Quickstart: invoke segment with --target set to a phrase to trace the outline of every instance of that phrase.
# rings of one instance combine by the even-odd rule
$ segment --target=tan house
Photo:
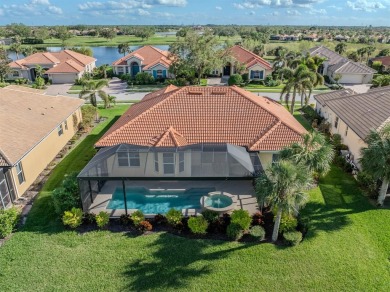
[[[62,96],[52,96],[44,95],[41,90],[15,86],[9,86],[0,89],[0,208],[4,208],[23,195],[40,174],[74,135],[82,118],[80,108],[84,102],[80,99]]]
[[[13,80],[21,78],[25,78],[31,81],[34,81],[36,77],[36,68],[39,64],[45,71],[45,76],[55,84],[74,83],[76,79],[80,79],[85,73],[91,73],[96,66],[96,59],[70,50],[64,50],[59,52],[52,52],[36,53],[23,59],[13,61],[8,65],[12,68],[12,72],[6,78],[10,80]]]
[[[271,64],[259,56],[248,50],[238,45],[236,45],[230,48],[231,54],[237,63],[243,65],[248,76],[249,80],[265,80],[266,76],[272,73],[272,68]],[[226,78],[236,73],[237,69],[235,65],[236,64],[228,63],[223,68],[214,70],[211,75],[221,76]]]
[[[349,89],[342,90],[316,95],[315,98],[317,102],[316,107],[316,111],[330,123],[330,133],[341,135],[342,142],[348,146],[354,162],[359,166],[358,160],[361,156],[360,152],[361,148],[368,146],[364,141],[370,130],[377,129],[390,122],[390,87],[389,86],[369,90],[367,93],[358,94]]]

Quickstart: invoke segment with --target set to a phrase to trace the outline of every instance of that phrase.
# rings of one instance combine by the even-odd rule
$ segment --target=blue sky
[[[234,24],[285,25],[359,25],[390,26],[390,0],[352,0],[348,1],[328,0],[92,0],[88,1],[84,0],[0,0],[0,25],[16,22],[20,22],[30,25],[59,25],[82,24],[200,24]]]

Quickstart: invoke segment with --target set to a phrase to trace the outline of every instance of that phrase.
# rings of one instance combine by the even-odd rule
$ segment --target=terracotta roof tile
[[[248,50],[238,45],[235,45],[230,49],[235,59],[241,63],[245,64],[248,69],[258,63],[259,64],[267,69],[271,70],[272,66],[265,60],[259,56]]]
[[[276,102],[264,97],[258,96],[237,87],[187,87],[179,88],[171,86],[157,92],[146,95],[142,101],[132,106],[105,134],[94,146],[99,147],[111,146],[123,143],[148,146],[174,146],[189,145],[199,143],[231,143],[240,146],[244,146],[253,151],[264,150],[277,151],[288,145],[301,139],[301,135],[307,132],[284,107]]]
[[[76,62],[72,60],[68,60],[64,62],[59,64],[56,66],[46,71],[46,73],[79,73],[84,71],[85,69],[85,67],[80,65]]]
[[[127,65],[127,60],[132,57],[136,57],[142,60],[142,66],[146,66],[146,69],[150,67],[151,66],[158,64],[160,62],[165,65],[168,66],[172,63],[172,61],[168,59],[169,53],[168,51],[164,51],[156,48],[152,46],[144,46],[117,60],[112,63],[112,65]]]

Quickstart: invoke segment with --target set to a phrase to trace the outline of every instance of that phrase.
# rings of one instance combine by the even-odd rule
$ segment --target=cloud
[[[220,10],[222,10],[222,7],[220,6],[216,6],[215,9]]]
[[[150,12],[146,10],[142,9],[138,9],[138,15],[143,16],[149,16],[150,14]]]
[[[19,4],[12,4],[8,5],[6,4],[1,7],[0,8],[4,15],[14,15],[20,17],[42,16],[59,15],[64,14],[61,8],[57,6],[51,4],[49,0],[31,0],[27,2]]]
[[[310,7],[311,5],[319,3],[323,1],[324,0],[245,0],[244,2],[240,3],[234,3],[233,5],[237,8],[242,9],[247,8],[251,9],[256,8],[267,6],[276,8],[297,7]]]
[[[31,3],[33,5],[50,5],[50,4],[49,0],[32,0]]]
[[[308,11],[309,14],[314,15],[323,15],[327,14],[327,11],[324,9],[312,9]]]
[[[59,15],[62,14],[63,14],[63,13],[62,9],[56,6],[49,6],[47,9],[50,13]]]
[[[355,1],[347,1],[347,6],[353,10],[359,11],[374,12],[380,9],[386,8],[382,3],[386,2],[384,1],[380,2],[376,1],[364,0],[359,0]]]
[[[288,10],[287,9],[286,14],[292,16],[298,16],[302,14],[297,10]]]
[[[4,14],[4,10],[0,8],[0,16],[3,16]]]
[[[344,8],[335,5],[331,5],[327,7],[333,9],[339,11],[340,11]]]
[[[179,6],[183,7],[187,5],[187,0],[151,0],[153,1],[148,1],[146,2],[151,2],[151,4],[157,5],[174,6]]]

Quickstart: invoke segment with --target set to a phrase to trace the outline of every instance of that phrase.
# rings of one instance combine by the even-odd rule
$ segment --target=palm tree
[[[326,137],[319,132],[315,130],[311,132],[304,135],[302,142],[297,143],[293,143],[290,147],[283,149],[280,153],[281,159],[288,159],[296,163],[303,163],[313,174],[315,173],[321,176],[325,175],[330,170],[334,155],[334,150],[332,144],[327,141]]]
[[[288,79],[286,85],[282,89],[280,98],[283,99],[283,95],[285,95],[285,101],[287,106],[293,115],[294,110],[296,97],[297,93],[301,93],[301,101],[303,105],[303,95],[305,95],[307,89],[311,92],[313,88],[313,84],[315,83],[316,79],[315,73],[311,72],[305,65],[299,65],[294,71],[288,68],[283,69],[283,73]],[[289,104],[289,98],[291,92],[292,92],[291,107]]]
[[[340,43],[336,45],[335,50],[337,53],[341,55],[345,53],[346,51],[347,44],[345,43]]]
[[[371,55],[375,52],[376,48],[377,47],[371,46],[366,47],[365,49],[367,56],[367,63]]]
[[[10,45],[9,49],[11,52],[15,52],[17,60],[18,58],[19,60],[19,55],[22,51],[22,47],[20,42],[15,42]]]
[[[366,53],[366,48],[361,48],[357,50],[357,53],[360,57],[360,61],[362,61],[364,56]]]
[[[119,53],[124,55],[125,56],[126,54],[131,52],[132,50],[130,49],[130,45],[127,41],[126,43],[122,43],[118,45],[118,51]]]
[[[83,86],[83,88],[78,97],[86,99],[89,98],[90,103],[95,107],[97,107],[97,103],[96,96],[97,95],[103,100],[105,108],[109,107],[109,101],[107,93],[102,90],[103,86],[108,86],[108,81],[106,80],[101,80],[97,82],[96,82],[92,80],[91,81],[87,81]]]
[[[390,179],[390,123],[388,125],[379,130],[371,130],[365,140],[368,146],[361,150],[362,157],[360,160],[363,170],[372,175],[376,179],[382,180],[382,184],[379,192],[378,201],[377,199],[378,204],[382,206],[384,203],[389,185]]]
[[[41,66],[37,64],[35,68],[36,76],[39,77],[43,77],[41,76],[45,74],[45,71],[42,66]]]
[[[373,87],[379,87],[386,86],[390,85],[390,75],[380,75],[373,79],[372,81]]]
[[[260,177],[256,179],[256,193],[259,201],[265,203],[265,205],[277,210],[273,232],[272,240],[276,241],[278,237],[280,222],[283,213],[292,214],[296,214],[302,206],[303,207],[307,200],[307,196],[304,191],[307,190],[310,185],[312,180],[307,168],[302,164],[298,164],[288,160],[281,160],[269,166],[266,170]]]
[[[109,65],[108,64],[104,64],[100,66],[99,65],[98,69],[101,74],[102,74],[104,79],[107,79],[107,70],[109,67]]]

